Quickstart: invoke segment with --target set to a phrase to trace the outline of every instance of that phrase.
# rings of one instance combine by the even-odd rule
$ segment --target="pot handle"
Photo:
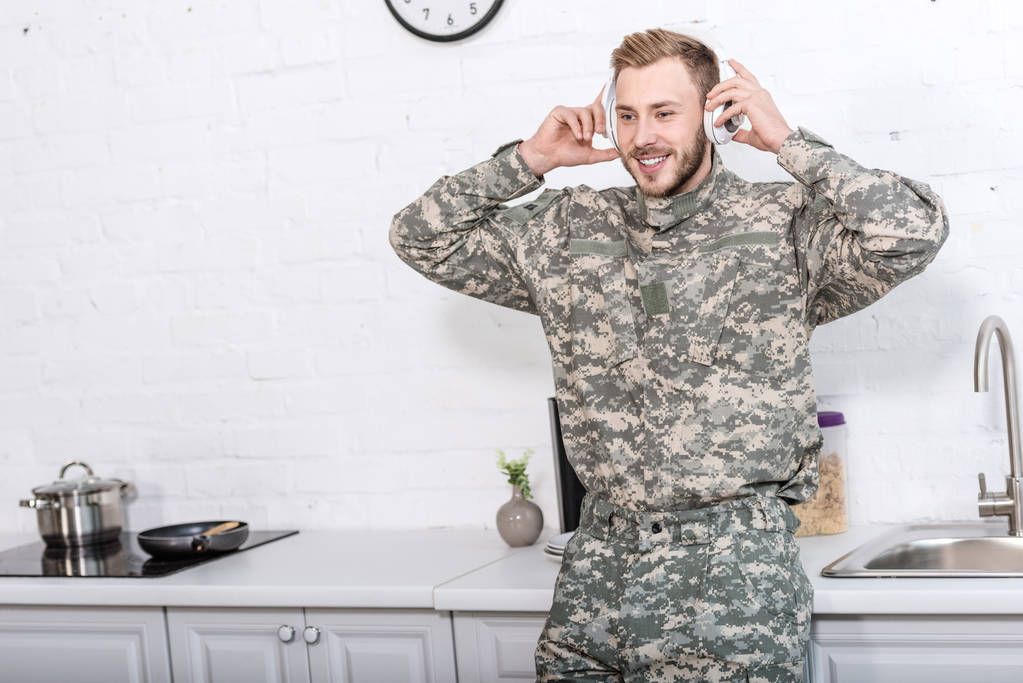
[[[64,465],[61,469],[59,478],[63,478],[65,474],[68,469],[74,466],[80,466],[84,468],[87,472],[90,477],[94,476],[93,471],[89,465],[83,462],[77,461],[70,461]]]
[[[120,494],[122,498],[135,496],[137,490],[134,484],[130,482],[122,482],[120,486]]]
[[[43,509],[47,509],[52,508],[51,501],[37,498],[29,500],[23,499],[18,502],[20,507],[34,508],[38,510]]]

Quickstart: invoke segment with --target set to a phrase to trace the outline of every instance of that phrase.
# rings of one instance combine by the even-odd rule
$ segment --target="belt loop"
[[[753,524],[753,529],[769,530],[771,526],[765,500],[759,495],[754,496],[756,512],[754,515]]]
[[[722,522],[723,512],[718,506],[708,510],[708,514],[704,516],[704,520],[706,527],[708,542],[717,536],[728,532],[722,527],[726,526]]]
[[[596,498],[592,493],[586,492],[583,497],[580,510],[579,528],[592,528],[596,519]]]
[[[715,510],[694,521],[694,525],[696,533],[696,543],[703,544],[710,543],[716,534],[718,514]]]
[[[605,539],[609,539],[613,537],[612,517],[614,516],[614,506],[603,499],[599,499],[593,495],[593,503],[591,507],[591,513],[592,523],[596,528],[597,532]],[[589,497],[593,494],[586,493]]]
[[[579,525],[581,527],[585,526],[588,518],[592,515],[593,499],[589,492],[585,492],[580,504]]]

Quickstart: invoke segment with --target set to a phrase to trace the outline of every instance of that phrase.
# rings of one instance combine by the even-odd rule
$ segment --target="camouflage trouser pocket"
[[[599,672],[610,673],[617,664],[623,644],[619,637],[620,559],[616,548],[580,529],[567,542],[555,586],[554,599],[538,641],[536,654],[537,680],[565,680],[563,674],[569,672],[588,672],[593,675],[588,680],[597,680]]]
[[[748,667],[755,667],[800,661],[803,657],[809,633],[813,589],[798,559],[798,547],[789,531],[748,530],[719,536],[706,547],[707,561],[704,582],[702,617],[698,626],[701,648],[706,655],[719,660]]]

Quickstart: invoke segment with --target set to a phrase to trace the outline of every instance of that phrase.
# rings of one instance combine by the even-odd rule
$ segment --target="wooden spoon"
[[[205,531],[202,535],[207,536],[215,535],[234,528],[242,523],[238,521],[229,521],[216,526],[209,530]]]

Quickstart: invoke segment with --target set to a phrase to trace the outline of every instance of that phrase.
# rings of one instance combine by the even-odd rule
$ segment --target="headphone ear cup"
[[[605,116],[605,135],[612,143],[616,150],[620,152],[617,140],[617,117],[614,110],[615,102],[615,89],[614,76],[613,72],[604,89],[603,105]]]
[[[746,121],[746,114],[740,114],[727,119],[722,126],[715,127],[713,123],[724,111],[731,103],[730,101],[717,107],[711,112],[705,112],[704,117],[704,129],[707,136],[713,143],[720,145],[728,144]]]
[[[704,112],[704,130],[709,140],[714,144],[723,145],[729,142],[738,130],[740,125],[744,122],[745,116],[733,117],[725,122],[723,126],[714,126],[714,122],[724,111],[727,107],[731,105],[731,102],[726,102],[713,110]]]
[[[725,109],[732,105],[732,101],[727,101],[710,112],[704,111],[704,129],[707,137],[713,144],[724,145],[731,141],[734,136],[746,120],[745,114],[740,114],[729,119],[721,126],[714,126],[714,121],[721,116]],[[722,82],[735,73],[726,60],[721,60],[719,67]]]
[[[723,144],[718,141],[713,123],[722,110],[716,107],[713,111],[704,111],[704,130],[707,138],[714,144]]]

